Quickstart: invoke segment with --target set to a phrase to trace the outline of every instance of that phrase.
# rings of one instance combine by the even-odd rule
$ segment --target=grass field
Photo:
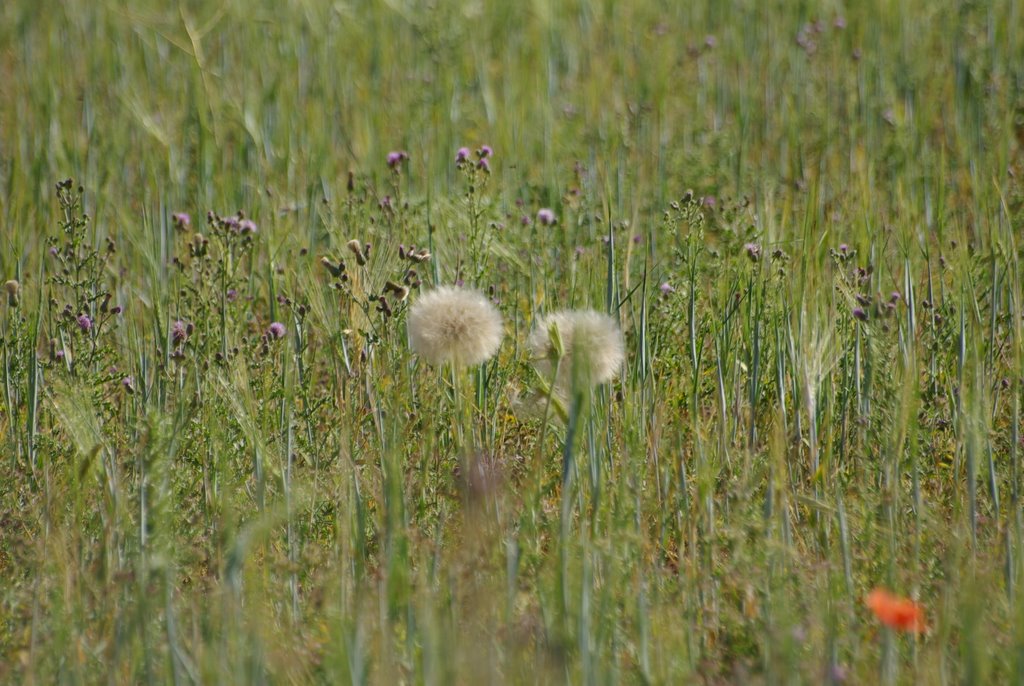
[[[1024,680],[1024,512],[1021,505],[1021,403],[1024,380],[1024,6],[1020,1],[528,0],[521,2],[255,0],[7,1],[0,4],[0,282],[0,584],[0,682],[15,684],[162,683],[1009,684]],[[504,318],[498,354],[476,365],[437,361],[414,345],[412,310],[437,285],[479,290]],[[543,316],[564,308],[608,313],[624,336],[625,360],[606,384],[582,377],[558,333],[543,360],[527,344]],[[928,627],[890,621],[864,598],[881,588],[913,601]],[[575,359],[604,343],[575,340]]]

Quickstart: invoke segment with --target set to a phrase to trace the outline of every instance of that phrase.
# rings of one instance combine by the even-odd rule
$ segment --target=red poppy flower
[[[899,597],[882,588],[876,588],[865,597],[865,604],[883,624],[895,630],[911,633],[923,633],[927,629],[923,607],[910,599]]]

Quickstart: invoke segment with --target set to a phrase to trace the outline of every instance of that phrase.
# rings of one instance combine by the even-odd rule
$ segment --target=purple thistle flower
[[[456,165],[461,167],[469,158],[471,154],[469,148],[465,147],[460,147],[457,151],[455,159]]]
[[[284,337],[286,333],[286,330],[284,324],[277,322],[272,322],[269,326],[267,332],[269,336],[275,339],[280,339]]]
[[[710,208],[715,208],[717,204],[717,199],[714,195],[710,195],[703,198],[702,202],[703,206]]]
[[[405,160],[409,159],[408,153],[404,151],[392,151],[387,154],[387,163],[388,167],[394,169]]]
[[[523,214],[521,218],[521,224],[524,226],[529,226],[532,222],[531,218],[527,215]]]
[[[743,246],[749,259],[753,262],[759,261],[761,256],[761,245],[754,243],[748,243]]]
[[[546,208],[541,208],[537,214],[537,220],[541,225],[548,226],[553,225],[556,220],[554,212],[550,209]]]
[[[490,173],[490,164],[488,158],[481,158],[477,163],[476,168],[487,173]]]
[[[189,214],[182,212],[173,213],[171,217],[173,223],[176,228],[184,230],[189,228],[191,224],[191,218]]]
[[[226,300],[229,302],[234,302],[237,298],[237,291],[234,289],[229,289],[226,293]]]
[[[111,309],[111,314],[117,316],[115,315],[120,315],[123,311],[123,310],[122,306],[118,305]]]
[[[134,378],[131,376],[126,376],[121,380],[121,384],[125,391],[129,393],[134,393]]]
[[[849,251],[849,247],[847,244],[843,243],[839,245],[839,251],[844,254],[848,252]]]
[[[48,252],[51,256],[56,257],[58,254],[58,249],[54,246],[55,247],[50,247]]]
[[[664,298],[668,296],[676,290],[672,287],[667,281],[659,286],[659,290]]]
[[[893,291],[890,295],[890,303],[895,303],[901,300],[902,297],[900,291]]]
[[[64,349],[58,349],[54,354],[56,359],[59,360],[63,360],[65,356],[65,352]]]
[[[173,324],[171,330],[172,342],[176,344],[184,342],[188,337],[188,325],[182,320],[176,320]]]
[[[85,314],[81,314],[77,317],[76,322],[81,331],[85,332],[89,332],[93,326],[93,322],[89,316]]]
[[[493,149],[488,145],[483,145],[477,152],[478,157],[485,159],[491,157],[493,154]]]
[[[868,320],[868,314],[864,309],[860,307],[855,307],[852,311],[853,316],[860,321],[865,322]]]
[[[238,229],[241,234],[256,233],[257,231],[257,225],[252,220],[248,219],[244,219],[238,222]]]

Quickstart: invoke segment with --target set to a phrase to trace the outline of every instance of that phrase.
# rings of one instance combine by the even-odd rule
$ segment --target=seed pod
[[[363,252],[362,246],[358,240],[354,239],[347,242],[347,248],[355,255],[358,266],[364,266],[366,263],[366,258]]]
[[[20,296],[20,283],[16,280],[12,279],[4,282],[4,289],[7,294],[7,302],[10,307],[15,307],[19,304]]]
[[[340,262],[338,266],[336,266],[332,263],[331,259],[326,256],[322,256],[320,260],[321,264],[326,267],[331,275],[336,278],[340,276],[344,270],[344,262]]]

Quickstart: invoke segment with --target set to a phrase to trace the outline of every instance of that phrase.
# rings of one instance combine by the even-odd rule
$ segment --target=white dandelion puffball
[[[591,385],[599,385],[612,380],[622,365],[624,358],[624,340],[617,323],[610,316],[591,310],[579,311],[560,311],[549,314],[540,320],[526,342],[538,370],[546,379],[550,379],[555,355],[550,329],[555,327],[562,342],[564,356],[560,363],[556,385],[564,389],[569,387],[575,373]]]
[[[482,293],[474,290],[443,286],[422,294],[411,307],[408,318],[408,330],[412,349],[432,365],[437,366],[450,362],[457,366],[473,366],[490,359],[497,352],[504,334],[502,316]]]

